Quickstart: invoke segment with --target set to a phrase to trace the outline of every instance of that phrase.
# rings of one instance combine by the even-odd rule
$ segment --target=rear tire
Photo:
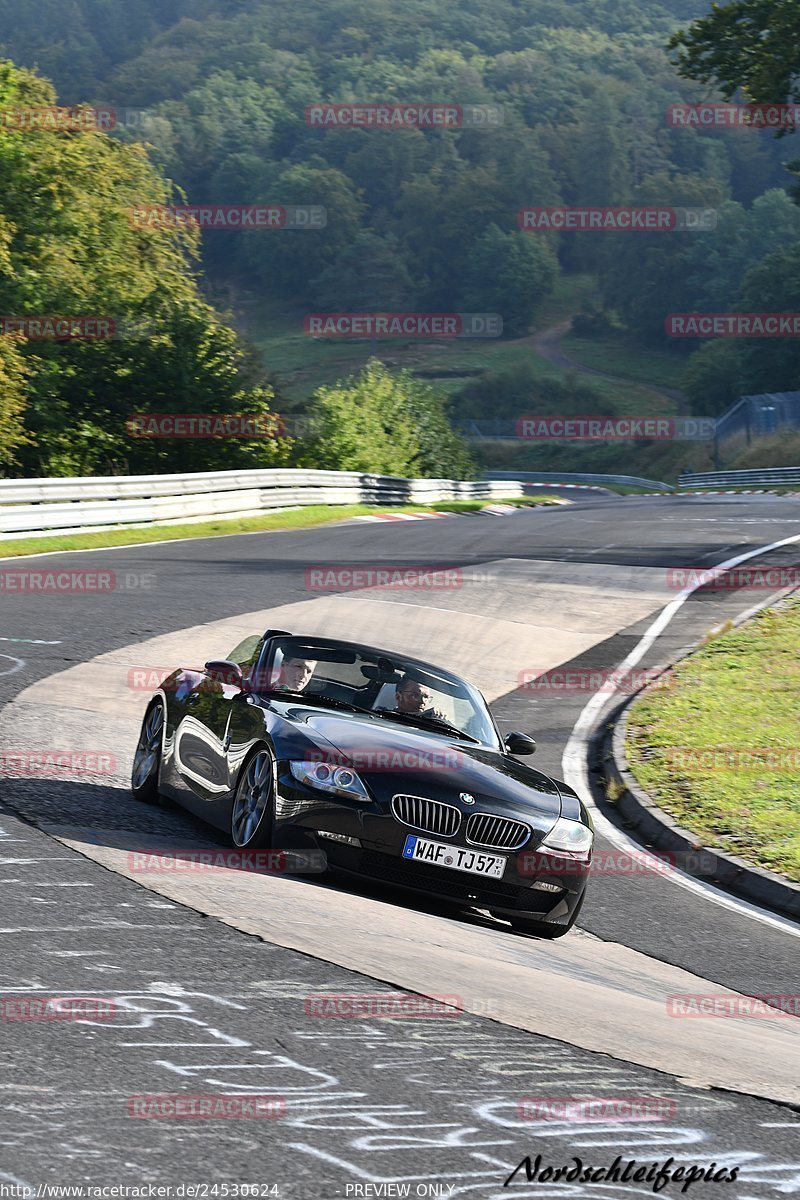
[[[272,755],[265,747],[254,753],[244,766],[237,785],[231,812],[230,834],[233,845],[238,849],[260,849],[268,846],[272,837],[274,817],[274,767]]]
[[[134,758],[131,780],[131,790],[134,798],[142,803],[155,804],[160,803],[159,784],[165,714],[163,702],[159,699],[152,702],[144,716]]]

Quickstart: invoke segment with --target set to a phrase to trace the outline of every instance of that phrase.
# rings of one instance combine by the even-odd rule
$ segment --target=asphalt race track
[[[537,736],[536,766],[560,777],[578,761],[574,729],[592,695],[583,690],[531,691],[518,686],[521,672],[557,668],[611,670],[630,654],[680,588],[680,569],[710,566],[800,534],[800,503],[795,497],[753,496],[619,498],[587,493],[569,507],[402,522],[344,522],[334,527],[8,560],[0,571],[110,572],[114,590],[44,595],[2,590],[0,752],[10,757],[46,750],[93,752],[110,765],[90,776],[75,770],[50,779],[7,769],[0,787],[1,995],[106,997],[117,1002],[112,1020],[1,1023],[0,1184],[229,1183],[277,1185],[280,1197],[415,1195],[615,1197],[654,1193],[650,1182],[591,1183],[503,1182],[527,1153],[555,1167],[572,1162],[608,1167],[615,1157],[739,1169],[737,1182],[693,1182],[690,1196],[769,1197],[800,1192],[799,1023],[794,1017],[679,1020],[668,1015],[666,998],[673,993],[796,994],[800,930],[790,922],[669,874],[600,874],[594,879],[576,931],[552,944],[520,936],[487,915],[410,901],[387,889],[235,872],[140,874],[131,867],[130,851],[222,844],[222,838],[177,809],[136,806],[127,793],[127,775],[147,692],[137,684],[148,672],[223,656],[244,636],[268,626],[360,638],[436,660],[474,679],[490,699],[503,732],[519,727]],[[309,994],[388,991],[460,996],[465,1013],[435,1020],[319,1020],[305,1012]],[[286,1114],[274,1120],[153,1120],[129,1116],[133,1096],[256,1093],[282,1097]],[[638,664],[643,669],[661,664],[719,623],[767,599],[768,592],[701,590],[688,598]],[[458,586],[440,590],[318,589],[310,569],[438,566],[461,570]],[[517,1108],[525,1098],[660,1097],[666,1109],[658,1120],[528,1119]],[[598,849],[625,844],[605,814]],[[800,549],[788,543],[762,561],[794,565]],[[662,1194],[683,1195],[676,1180]]]

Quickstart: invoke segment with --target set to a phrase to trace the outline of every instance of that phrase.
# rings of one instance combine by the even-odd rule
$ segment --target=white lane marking
[[[61,888],[72,887],[94,887],[95,885],[90,882],[37,882],[30,879],[25,881],[13,881],[28,886],[36,886],[41,888],[48,887],[57,887]],[[0,881],[1,882],[9,882],[7,881]]]
[[[595,694],[587,703],[574,726],[562,758],[564,780],[579,794],[590,811],[597,831],[601,833],[617,848],[641,857],[646,853],[641,846],[621,831],[597,809],[592,797],[588,773],[587,754],[589,740],[598,714],[620,689],[615,682],[609,692]],[[674,868],[667,877],[674,883],[719,906],[744,915],[795,937],[800,937],[800,929],[791,921],[774,915],[747,901],[727,896],[716,888]],[[623,675],[641,660],[686,601],[705,581],[688,584],[662,611],[631,652],[619,665],[615,672]],[[749,559],[767,554],[776,549],[800,542],[800,535],[795,535],[742,554],[717,565],[712,569],[722,571],[732,568]]]
[[[703,561],[714,556],[721,551],[717,548],[701,556],[698,561]],[[723,552],[734,548],[738,543],[730,543],[732,544],[727,544],[721,548]]]
[[[70,951],[62,950],[45,950],[44,953],[51,956],[64,957],[72,957],[93,956],[102,953],[102,951],[96,950],[86,950],[82,951],[68,950]]]
[[[63,861],[72,861],[68,856],[55,856],[51,857],[21,858],[0,858],[0,866],[17,865],[28,865],[40,862]]]
[[[0,659],[5,659],[10,661],[13,665],[9,668],[4,668],[0,664],[0,676],[9,675],[13,674],[22,669],[25,665],[25,661],[10,655],[0,654]]]
[[[60,641],[55,641],[36,639],[9,637],[0,637],[0,641],[6,642],[31,644],[38,645],[59,645],[63,643]]]

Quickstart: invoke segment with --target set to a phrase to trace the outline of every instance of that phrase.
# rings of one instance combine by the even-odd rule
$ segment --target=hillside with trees
[[[0,0],[0,49],[16,62],[51,78],[61,103],[113,106],[121,119],[110,137],[82,136],[79,175],[115,173],[113,201],[322,205],[328,210],[325,228],[277,233],[206,231],[201,238],[116,230],[101,270],[120,274],[115,305],[158,321],[168,348],[145,339],[134,346],[69,346],[71,371],[114,382],[108,402],[116,412],[115,389],[149,392],[154,369],[161,370],[165,394],[196,373],[206,335],[225,341],[208,404],[248,403],[282,405],[281,376],[267,354],[259,365],[214,314],[208,300],[232,305],[231,321],[241,327],[240,298],[267,315],[243,323],[259,345],[273,315],[300,331],[307,311],[498,312],[506,340],[524,337],[546,314],[560,283],[580,275],[596,281],[583,326],[600,339],[613,327],[640,346],[667,348],[687,369],[684,386],[693,412],[720,412],[738,393],[796,386],[799,351],[739,343],[669,343],[663,325],[669,311],[796,308],[800,277],[787,245],[800,244],[800,211],[788,196],[787,143],[764,131],[672,129],[665,118],[668,105],[710,97],[709,85],[680,77],[671,59],[668,42],[707,9],[701,0],[496,0],[291,0],[39,0],[24,7]],[[44,360],[64,354],[63,346],[26,354],[4,345],[0,367],[9,380],[0,420],[17,423],[25,373],[36,358],[29,425],[42,464],[90,464],[105,446],[112,460],[119,455],[90,422],[99,387],[49,394]],[[523,233],[516,222],[520,207],[558,205],[675,205],[717,210],[717,228],[703,233]],[[307,105],[378,100],[487,106],[500,117],[487,127],[398,131],[312,128],[304,118]],[[28,137],[22,167],[15,152],[7,161],[10,172],[67,152],[57,135],[43,132]],[[452,379],[448,391],[464,398],[464,416],[480,411],[480,375],[463,390]],[[77,428],[86,447],[72,459],[53,430]],[[506,374],[478,362],[489,395]],[[176,306],[190,323],[176,362]],[[19,75],[44,104],[45,82]],[[0,223],[34,215],[10,212],[0,196]],[[30,298],[10,287],[3,311]],[[18,460],[30,466],[34,451],[20,440]],[[163,461],[167,449],[138,448]],[[307,407],[309,394],[293,399],[292,407]],[[120,265],[133,252],[133,273]],[[122,372],[114,356],[128,356]]]

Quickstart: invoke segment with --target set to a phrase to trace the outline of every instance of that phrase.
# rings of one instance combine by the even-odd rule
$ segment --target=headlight
[[[559,818],[553,828],[540,845],[539,849],[543,851],[554,851],[562,854],[566,853],[578,858],[588,858],[593,846],[594,834],[586,825],[566,818]]]
[[[314,788],[336,795],[346,796],[368,802],[370,798],[364,785],[355,771],[347,767],[331,765],[317,761],[290,761],[289,766],[292,774],[297,780]]]

